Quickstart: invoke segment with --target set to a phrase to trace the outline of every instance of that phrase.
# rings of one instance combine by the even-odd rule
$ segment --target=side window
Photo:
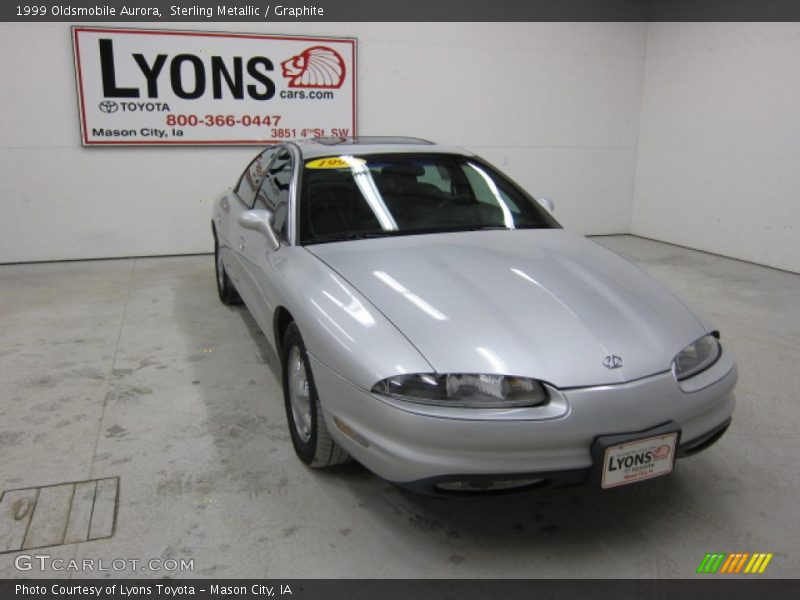
[[[277,152],[277,148],[269,148],[258,155],[248,166],[243,173],[234,191],[248,208],[253,208],[256,193],[262,185],[268,164],[273,158]]]
[[[262,184],[255,201],[256,207],[271,210],[274,216],[274,228],[279,237],[286,241],[288,240],[288,219],[289,193],[292,175],[293,163],[291,153],[283,147],[266,169]]]

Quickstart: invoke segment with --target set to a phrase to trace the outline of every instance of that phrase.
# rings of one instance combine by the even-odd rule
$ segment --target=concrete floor
[[[276,359],[245,309],[224,307],[215,296],[212,259],[207,256],[1,266],[0,280],[0,490],[120,476],[117,533],[110,539],[55,547],[36,552],[64,558],[194,558],[194,571],[183,576],[248,577],[691,577],[706,552],[775,552],[765,577],[797,577],[800,573],[800,478],[798,472],[800,413],[800,276],[628,236],[614,236],[596,240],[639,264],[712,318],[721,329],[723,344],[736,354],[740,368],[739,403],[731,430],[713,449],[679,463],[675,474],[634,488],[601,492],[595,489],[548,490],[508,496],[443,500],[414,496],[389,485],[356,464],[323,472],[308,470],[294,456],[286,430]],[[0,554],[0,577],[52,575],[35,570],[21,573],[14,568],[15,553]],[[164,573],[122,571],[114,576],[160,576]]]

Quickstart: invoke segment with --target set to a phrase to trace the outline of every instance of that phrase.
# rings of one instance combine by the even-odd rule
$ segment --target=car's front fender
[[[292,247],[291,252],[286,253],[284,263],[275,265],[271,273],[275,278],[275,288],[279,291],[278,305],[289,311],[301,332],[308,352],[317,360],[339,375],[361,388],[368,390],[379,380],[398,374],[433,371],[432,367],[404,335],[374,306],[345,280],[322,261],[302,247]]]

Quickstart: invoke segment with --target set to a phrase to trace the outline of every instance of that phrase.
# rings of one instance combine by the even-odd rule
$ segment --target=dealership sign
[[[356,40],[351,38],[329,38],[184,31],[74,27],[72,32],[83,145],[178,144],[265,144],[296,138],[356,135]]]

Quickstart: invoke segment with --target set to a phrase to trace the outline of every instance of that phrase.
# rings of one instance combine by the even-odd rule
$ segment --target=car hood
[[[496,373],[535,377],[562,388],[612,384],[628,381],[668,370],[676,353],[706,333],[702,325],[674,295],[641,270],[601,246],[566,230],[479,231],[405,236],[311,245],[305,247],[354,286],[406,336],[437,372]],[[603,364],[609,354],[622,358],[622,367],[608,368]]]

